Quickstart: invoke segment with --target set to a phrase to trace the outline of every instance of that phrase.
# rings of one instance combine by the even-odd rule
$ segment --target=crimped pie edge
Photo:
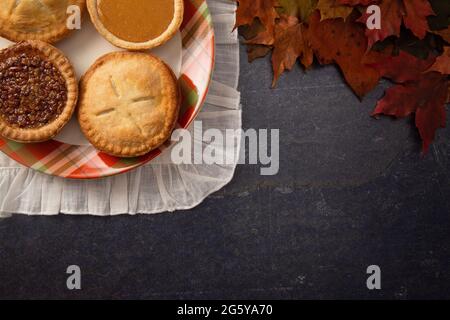
[[[14,42],[17,42],[29,40],[37,40],[47,42],[52,44],[57,42],[63,39],[67,36],[74,31],[67,28],[66,23],[65,23],[58,27],[52,26],[44,29],[39,32],[34,33],[28,32],[20,32],[9,28],[7,21],[0,19],[0,36]],[[86,7],[86,0],[79,0],[73,5],[78,5],[81,10],[81,16],[84,12]]]
[[[184,0],[173,0],[175,3],[174,9],[175,7],[174,17],[166,31],[158,37],[145,42],[139,42],[141,43],[127,41],[119,38],[109,31],[102,23],[98,14],[97,4],[98,0],[87,0],[87,7],[93,23],[98,32],[108,41],[115,46],[125,49],[136,51],[151,49],[162,45],[171,39],[178,31],[183,21],[184,11]]]
[[[38,40],[29,40],[16,44],[28,44],[33,48],[44,54],[46,60],[52,62],[64,78],[66,83],[67,91],[67,99],[66,104],[61,114],[54,120],[50,123],[42,127],[29,129],[13,127],[0,117],[0,135],[11,140],[22,143],[34,143],[47,141],[55,137],[70,120],[75,110],[78,98],[78,85],[74,69],[70,62],[63,52],[49,44]]]
[[[177,78],[169,66],[159,58],[149,53],[137,52],[113,52],[104,55],[98,59],[82,77],[80,81],[80,94],[78,108],[78,120],[82,131],[87,139],[97,150],[113,156],[127,158],[142,156],[156,149],[162,145],[169,139],[172,132],[176,126],[179,114],[181,103],[181,94]],[[98,131],[92,126],[90,116],[84,110],[88,107],[88,103],[85,99],[84,93],[89,85],[90,78],[103,65],[108,62],[116,59],[125,58],[131,56],[139,56],[147,58],[162,64],[167,72],[164,72],[161,76],[163,82],[173,82],[174,88],[169,97],[169,101],[174,101],[174,109],[169,112],[165,122],[165,126],[161,133],[155,136],[146,143],[136,147],[125,146],[121,146],[107,138],[102,136],[102,133]]]

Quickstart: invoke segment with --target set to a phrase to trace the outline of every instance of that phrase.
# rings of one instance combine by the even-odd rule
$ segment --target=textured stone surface
[[[270,90],[271,76],[269,60],[260,60],[249,66],[242,51],[241,89],[244,109],[244,124],[246,128],[277,128],[281,130],[281,167],[279,175],[272,177],[259,176],[259,166],[240,166],[232,183],[192,211],[148,216],[104,218],[63,216],[30,218],[19,216],[0,221],[0,298],[392,298],[450,298],[450,194],[449,178],[450,129],[440,130],[438,139],[427,156],[421,157],[418,137],[407,121],[375,120],[368,116],[386,83],[360,103],[343,83],[338,71],[333,68],[322,68],[303,75],[298,69],[282,77],[277,89]],[[82,269],[82,290],[74,293],[65,289],[66,266],[77,263]],[[382,268],[382,290],[377,292],[366,290],[366,267],[373,263]]]

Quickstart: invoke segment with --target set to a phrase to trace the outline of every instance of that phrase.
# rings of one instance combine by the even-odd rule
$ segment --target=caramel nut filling
[[[14,127],[29,129],[42,127],[50,123],[58,117],[64,110],[68,97],[68,91],[65,80],[60,72],[53,63],[47,61],[39,51],[23,44],[20,44],[5,50],[0,53],[0,116],[8,123]]]

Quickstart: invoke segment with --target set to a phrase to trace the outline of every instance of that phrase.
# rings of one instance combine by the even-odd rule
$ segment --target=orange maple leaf
[[[438,35],[442,37],[447,43],[450,43],[450,27],[444,30],[432,31],[433,33]]]
[[[438,57],[433,65],[428,71],[435,71],[440,73],[444,75],[450,75],[450,47],[445,47],[443,55],[442,55]]]
[[[317,5],[317,9],[320,11],[321,15],[321,20],[340,18],[347,19],[350,14],[352,13],[353,9],[352,7],[344,5],[340,5],[335,1],[337,0],[319,0]]]
[[[316,56],[321,64],[328,64],[337,63],[342,71],[346,80],[357,95],[361,98],[370,91],[378,84],[380,77],[379,72],[367,64],[371,61],[376,61],[381,54],[374,52],[367,52],[367,43],[364,32],[364,28],[361,24],[354,23],[354,15],[345,21],[342,19],[337,19],[320,21],[320,14],[317,12],[311,16],[308,33],[308,40]]]
[[[276,19],[278,18],[278,14],[275,9],[277,4],[277,0],[235,0],[238,2],[238,6],[236,14],[236,21],[235,28],[246,25],[252,25],[257,17],[265,28],[268,33],[273,33],[275,25]]]
[[[272,57],[272,63],[274,75],[272,86],[275,86],[281,74],[286,70],[291,70],[299,58],[304,66],[307,68],[311,66],[313,62],[313,53],[305,37],[306,28],[304,24],[300,22],[297,17],[283,14],[275,26],[273,36],[266,31],[260,33],[255,37],[246,42],[252,46],[249,52],[252,56],[248,58],[263,56],[267,53],[263,47],[256,46],[272,44],[271,48],[273,48]]]
[[[298,17],[283,15],[280,21],[275,28],[275,41],[273,45],[274,48],[272,56],[272,61],[274,76],[272,86],[275,86],[281,74],[286,70],[292,70],[292,68],[295,64],[298,58],[300,58],[303,65],[307,68],[311,66],[313,62],[313,53],[306,40],[305,34],[306,28],[303,24],[299,23]]]

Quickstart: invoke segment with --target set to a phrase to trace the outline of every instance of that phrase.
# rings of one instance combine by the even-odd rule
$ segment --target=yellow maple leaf
[[[278,0],[279,6],[279,11],[284,14],[297,17],[301,22],[307,21],[312,12],[316,9],[317,4],[318,0]]]
[[[319,10],[321,14],[321,21],[329,19],[342,18],[346,20],[353,10],[353,8],[348,6],[342,5],[337,4],[335,0],[319,0],[317,7]]]

